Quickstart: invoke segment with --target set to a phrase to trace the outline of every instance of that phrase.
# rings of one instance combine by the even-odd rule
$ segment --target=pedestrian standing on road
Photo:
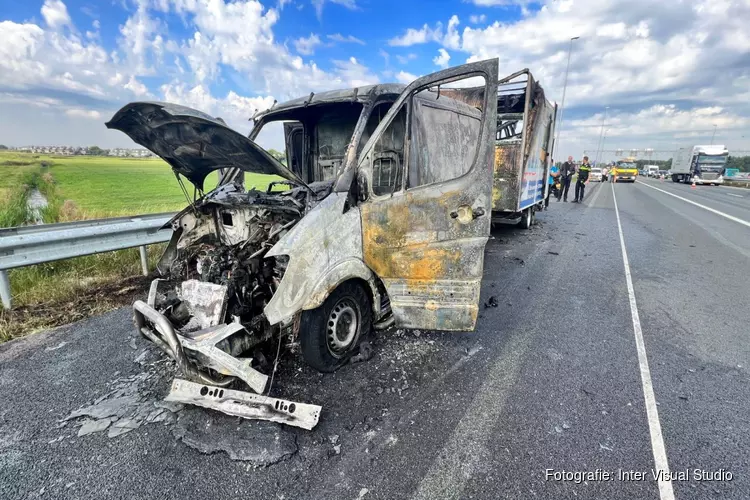
[[[559,193],[555,186],[556,181],[560,174],[558,167],[556,167],[552,159],[548,180],[548,189],[547,194],[545,200],[544,209],[547,210],[549,205],[549,199],[552,192],[555,191],[555,195],[559,202]]]
[[[578,172],[578,176],[575,188],[575,199],[572,201],[575,203],[582,202],[584,197],[584,192],[586,184],[588,184],[589,180],[589,175],[591,171],[591,167],[588,156],[584,156],[583,161],[579,168]]]
[[[575,173],[575,165],[573,161],[573,157],[569,156],[567,161],[563,163],[560,173],[561,179],[561,188],[563,201],[567,203],[567,197],[570,184],[572,177]],[[558,201],[561,199],[558,197]]]

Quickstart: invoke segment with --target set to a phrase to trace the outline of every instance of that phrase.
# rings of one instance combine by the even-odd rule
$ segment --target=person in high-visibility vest
[[[578,170],[578,176],[575,188],[575,199],[572,201],[575,203],[582,202],[584,197],[585,186],[589,181],[589,175],[591,171],[591,167],[588,156],[584,156],[583,161]]]

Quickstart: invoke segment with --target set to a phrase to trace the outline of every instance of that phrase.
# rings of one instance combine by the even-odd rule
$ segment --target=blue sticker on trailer
[[[544,118],[537,116],[537,126],[533,128],[534,132],[531,138],[531,142],[529,148],[530,153],[525,166],[521,183],[519,197],[519,211],[524,210],[542,201],[544,197],[544,188],[548,181],[547,160],[547,155],[543,148],[544,134],[547,128],[549,117]]]
[[[545,183],[542,179],[537,182],[537,189],[525,197],[520,200],[519,207],[521,211],[540,202],[544,199],[544,189]],[[529,188],[533,189],[531,183],[529,183]]]

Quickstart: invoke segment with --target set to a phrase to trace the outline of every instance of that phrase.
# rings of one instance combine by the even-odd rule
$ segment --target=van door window
[[[390,194],[401,189],[403,180],[406,119],[406,107],[404,105],[379,138],[368,155],[367,163],[371,173],[372,193],[379,196]],[[380,117],[385,115],[392,103],[383,103],[383,105],[376,106],[371,115],[365,131],[369,136],[380,121]],[[363,137],[362,144],[368,139]],[[378,108],[384,106],[383,110]]]
[[[479,110],[462,102],[445,97],[439,98],[436,91],[426,90],[417,94],[414,98],[414,110],[412,114],[408,187],[411,188],[455,179],[467,173],[474,161],[479,145],[482,114]]]

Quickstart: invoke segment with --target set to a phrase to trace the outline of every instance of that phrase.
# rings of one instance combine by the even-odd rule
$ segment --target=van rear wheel
[[[523,211],[521,219],[517,225],[523,229],[529,229],[533,222],[534,216],[534,212],[533,207],[529,207],[529,208]]]
[[[336,289],[319,308],[302,312],[300,327],[300,343],[303,359],[311,366],[320,372],[333,372],[343,366],[356,351],[360,340],[370,332],[372,321],[372,311],[368,294],[361,285],[355,282],[345,282]]]

